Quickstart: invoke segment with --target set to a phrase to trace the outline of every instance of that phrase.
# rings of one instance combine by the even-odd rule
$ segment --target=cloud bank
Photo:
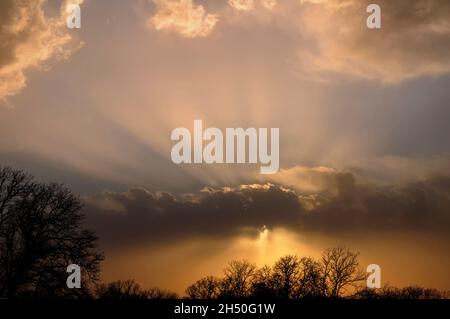
[[[309,178],[311,184],[319,185],[316,189],[302,190],[295,190],[279,184],[251,184],[220,188],[206,187],[200,192],[182,196],[177,196],[164,192],[150,192],[142,188],[135,188],[123,193],[103,192],[86,199],[86,210],[88,218],[88,225],[97,231],[104,245],[116,246],[140,243],[153,244],[193,238],[224,238],[232,236],[256,236],[265,226],[269,229],[282,228],[295,232],[324,232],[331,234],[371,231],[399,231],[448,233],[450,226],[450,177],[446,176],[435,177],[402,185],[381,186],[356,183],[355,175],[318,167],[309,174],[303,169],[302,173],[304,178]]]

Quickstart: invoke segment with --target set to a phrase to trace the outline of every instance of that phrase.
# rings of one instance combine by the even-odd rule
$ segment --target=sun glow
[[[259,235],[259,243],[263,244],[267,241],[269,234],[269,229],[264,225],[261,229]]]

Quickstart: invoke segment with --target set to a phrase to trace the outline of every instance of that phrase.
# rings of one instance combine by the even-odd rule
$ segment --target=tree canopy
[[[0,167],[0,296],[11,298],[19,296],[42,296],[47,297],[64,296],[77,297],[89,295],[89,287],[97,281],[103,256],[97,249],[97,238],[93,232],[82,228],[84,217],[81,200],[68,189],[61,185],[52,183],[48,184],[36,182],[32,177],[19,170],[6,167]],[[66,285],[67,274],[66,269],[69,264],[78,264],[82,270],[82,289],[68,289]]]

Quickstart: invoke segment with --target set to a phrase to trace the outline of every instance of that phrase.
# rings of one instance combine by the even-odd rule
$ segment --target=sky
[[[450,244],[450,122],[450,3],[446,0],[376,0],[382,9],[382,29],[367,29],[366,24],[368,0],[222,0],[48,1],[5,0],[0,5],[0,164],[24,169],[40,180],[63,183],[84,199],[88,226],[96,230],[107,256],[103,271],[104,280],[135,278],[146,287],[156,285],[181,292],[192,281],[211,272],[219,274],[223,265],[232,258],[248,258],[259,264],[269,263],[285,253],[319,256],[322,249],[342,243],[361,252],[361,266],[377,262],[383,270],[383,282],[398,285],[418,284],[449,290]],[[204,127],[280,128],[280,171],[272,175],[259,175],[259,164],[175,165],[170,158],[172,129],[179,127],[192,128],[194,119],[202,119]],[[65,24],[65,4],[81,3],[81,29],[68,29]]]

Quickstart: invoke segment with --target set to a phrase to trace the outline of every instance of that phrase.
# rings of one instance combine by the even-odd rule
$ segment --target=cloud
[[[228,4],[234,9],[238,11],[250,11],[254,9],[255,7],[256,1],[252,0],[228,0]],[[277,2],[277,0],[260,0],[259,2],[263,8],[271,10],[272,9],[276,6]]]
[[[246,17],[248,23],[264,21],[271,24],[280,31],[295,35],[301,40],[295,53],[294,72],[303,78],[314,81],[331,82],[339,80],[343,75],[350,78],[371,80],[391,84],[423,76],[432,76],[450,73],[450,3],[446,0],[420,0],[412,2],[408,0],[381,0],[377,2],[381,8],[382,29],[369,30],[366,26],[367,6],[373,2],[369,0],[288,0],[280,3],[275,0],[228,0],[228,5],[234,10],[242,12],[255,12],[250,18]],[[208,14],[202,5],[196,5],[190,0],[154,0],[159,11],[149,20],[151,25],[158,30],[168,30],[189,38],[202,37],[210,35],[216,25],[219,16],[225,21],[235,21],[235,15],[226,15],[226,7],[216,6],[217,14]],[[256,10],[259,6],[270,10]]]
[[[264,8],[269,9],[269,10],[274,8],[276,6],[277,2],[277,0],[260,0],[261,4]]]
[[[447,233],[450,225],[450,177],[436,177],[431,179],[403,185],[388,186],[358,185],[352,182],[341,184],[338,196],[331,198],[316,199],[317,203],[311,211],[304,216],[303,220],[307,228],[327,232],[370,231],[380,231],[384,230],[395,231],[424,231],[443,232]]]
[[[297,197],[292,191],[271,184],[261,185],[242,185],[235,188],[205,188],[201,192],[178,198],[168,192],[150,192],[142,188],[135,188],[123,193],[105,192],[86,198],[86,209],[88,217],[88,224],[95,229],[106,243],[114,245],[146,241],[150,243],[175,240],[180,238],[205,237],[225,237],[240,234],[256,235],[261,227],[265,225],[279,226],[287,224],[298,216],[302,209]]]
[[[249,184],[223,188],[205,187],[198,193],[181,196],[176,196],[166,192],[151,192],[142,188],[135,188],[123,193],[105,192],[86,198],[87,225],[96,230],[105,246],[116,247],[122,245],[141,243],[150,244],[198,238],[213,238],[218,239],[236,236],[256,236],[264,226],[269,229],[282,228],[297,233],[316,231],[332,234],[346,233],[354,231],[376,231],[391,230],[423,232],[431,231],[447,233],[450,228],[450,177],[442,176],[403,185],[385,186],[358,184],[354,174],[335,172],[323,168],[312,170],[310,180],[318,179],[321,190],[313,190],[309,193],[296,191],[286,186],[270,184]],[[303,171],[298,174],[306,178],[308,174]]]
[[[432,178],[436,176],[450,176],[450,159],[445,157],[411,157],[389,156],[383,156],[355,160],[350,160],[346,162],[345,166],[339,169],[323,166],[311,167],[298,165],[287,169],[281,169],[278,173],[265,176],[265,181],[289,187],[300,193],[317,193],[326,191],[331,193],[336,194],[341,182],[350,176],[357,177],[357,182],[361,184],[393,185],[396,184],[406,184],[414,182],[418,180],[424,180]]]
[[[169,31],[174,32],[183,37],[189,38],[206,37],[213,31],[215,26],[218,21],[218,15],[207,13],[202,5],[195,5],[192,0],[154,0],[157,10],[156,14],[148,20],[148,25],[156,30]]]
[[[62,6],[60,15],[51,17],[46,15],[43,8],[47,1],[41,0],[33,1],[5,0],[0,2],[0,20],[2,24],[0,31],[0,99],[7,104],[6,98],[17,94],[26,86],[27,80],[26,72],[31,69],[48,69],[53,61],[66,59],[77,49],[81,46],[80,42],[75,40],[68,30],[65,24],[65,13]]]
[[[342,180],[349,177],[352,174],[338,171],[332,168],[323,166],[315,167],[296,166],[288,169],[282,169],[276,174],[267,176],[267,180],[280,185],[284,185],[295,190],[300,193],[317,193],[327,191],[334,193],[336,193]]]
[[[344,77],[351,79],[363,79],[389,84],[393,84],[424,76],[435,76],[450,73],[450,2],[446,0],[418,0],[413,2],[408,0],[381,0],[377,2],[381,8],[382,29],[367,29],[366,20],[369,14],[365,11],[371,0],[288,0],[281,2],[274,0],[228,0],[225,5],[214,4],[217,14],[208,14],[202,5],[195,5],[192,0],[153,0],[157,6],[157,12],[149,21],[149,25],[158,30],[172,31],[184,37],[192,38],[209,36],[215,28],[219,18],[224,21],[224,25],[235,25],[237,20],[246,24],[267,23],[277,31],[298,39],[297,47],[289,61],[293,61],[293,71],[304,79],[322,82],[335,82]],[[253,12],[245,16],[245,21],[239,20],[235,14],[228,14],[227,6],[238,12]],[[270,10],[256,10],[262,8]]]
[[[228,2],[231,7],[236,10],[241,11],[249,11],[253,9],[254,5],[254,0],[229,0]]]
[[[404,184],[446,174],[450,175],[450,159],[445,157],[411,157],[389,156],[378,157],[361,160],[349,161],[346,168],[358,175],[358,179],[367,183],[372,183],[388,185],[389,184]]]
[[[299,49],[297,70],[302,77],[322,81],[328,81],[341,74],[356,78],[363,78],[388,83],[395,83],[422,76],[443,74],[450,72],[450,2],[446,0],[420,0],[416,1],[402,0],[393,1],[387,0],[377,1],[382,11],[382,28],[378,30],[369,30],[366,26],[366,7],[373,1],[347,0],[343,1],[333,0],[303,0],[299,29],[313,45]]]

